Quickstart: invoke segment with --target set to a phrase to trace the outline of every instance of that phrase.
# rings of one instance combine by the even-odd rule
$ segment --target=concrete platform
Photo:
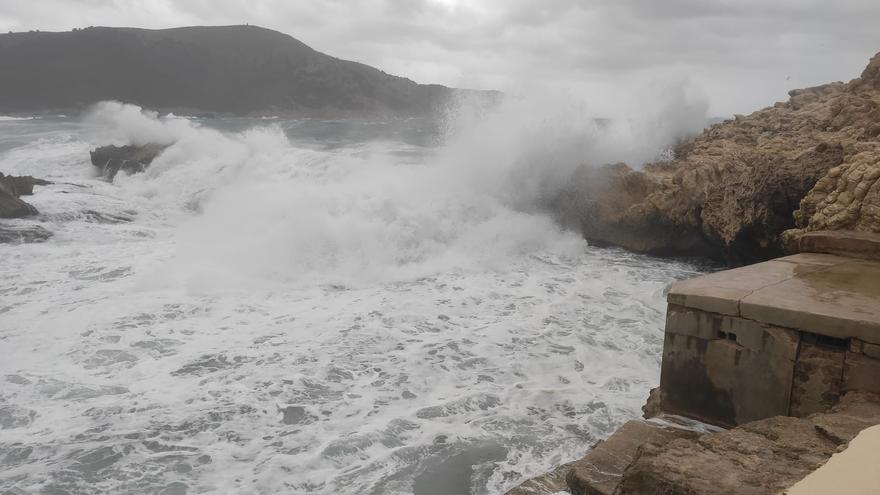
[[[770,325],[804,331],[839,339],[855,338],[871,344],[880,344],[880,262],[825,254],[803,253],[745,267],[721,272],[676,283],[669,292],[668,302],[675,305],[725,315],[735,316]]]
[[[846,392],[857,390],[880,394],[880,262],[827,254],[803,253],[736,269],[719,272],[674,284],[669,293],[659,398],[660,410],[724,426],[732,426],[777,415],[803,417],[826,411]]]

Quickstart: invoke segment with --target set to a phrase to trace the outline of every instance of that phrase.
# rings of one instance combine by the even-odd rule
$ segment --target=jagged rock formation
[[[102,176],[111,181],[121,171],[131,174],[143,172],[152,162],[167,146],[156,143],[150,143],[142,146],[133,145],[119,146],[110,145],[100,147],[90,152],[90,158],[93,165],[98,168]]]
[[[339,115],[424,115],[445,104],[450,97],[460,95],[491,100],[499,96],[496,92],[458,90],[438,85],[419,84],[363,64],[342,60],[316,51],[288,35],[255,26],[213,26],[154,30],[127,28],[93,27],[67,32],[0,33],[0,113],[71,112],[104,100],[116,100],[133,103],[156,110],[187,114],[281,114],[312,116]]]
[[[36,185],[46,185],[51,183],[41,179],[36,179],[30,176],[23,176],[19,177],[11,176],[6,176],[0,172],[0,218],[21,218],[38,214],[38,211],[31,205],[20,199],[19,196],[33,194],[33,187]]]
[[[782,232],[797,227],[811,230],[844,228],[880,232],[880,153],[880,57],[878,53],[860,77],[848,83],[834,83],[790,92],[789,101],[712,126],[699,136],[685,140],[675,148],[675,159],[648,164],[638,171],[621,164],[595,168],[581,167],[568,187],[556,199],[553,206],[565,223],[580,227],[588,240],[621,246],[635,251],[664,255],[697,255],[723,259],[736,266],[783,255]]]
[[[35,207],[19,198],[23,195],[32,195],[34,186],[51,184],[51,182],[29,176],[6,176],[0,172],[0,219],[15,219],[33,216],[39,213]],[[17,225],[0,222],[0,243],[31,242],[42,242],[53,235],[43,227],[36,225]]]
[[[787,233],[786,243],[792,243],[803,232],[825,230],[851,230],[863,232],[880,232],[880,54],[876,54],[860,77],[848,84],[846,96],[836,100],[830,110],[834,122],[845,122],[857,119],[862,123],[861,134],[853,134],[845,161],[828,172],[802,200],[799,208],[794,214],[798,229]]]
[[[43,179],[35,178],[31,176],[6,176],[0,172],[0,183],[7,187],[15,196],[32,195],[33,193],[34,186],[38,185],[42,186],[51,184],[51,182]]]

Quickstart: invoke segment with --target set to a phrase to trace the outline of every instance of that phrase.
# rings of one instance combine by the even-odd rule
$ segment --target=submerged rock
[[[107,179],[112,181],[115,176],[121,171],[131,174],[143,172],[152,162],[168,145],[154,143],[150,143],[142,146],[133,145],[119,146],[110,145],[100,147],[90,152],[91,163],[99,169],[100,173]]]
[[[795,227],[808,230],[848,228],[854,230],[880,232],[880,82],[880,54],[876,55],[860,77],[848,83],[835,83],[790,92],[789,101],[709,127],[699,136],[682,141],[674,150],[674,159],[645,165],[640,171],[621,164],[596,168],[582,166],[566,189],[555,199],[553,206],[564,222],[580,228],[589,241],[622,246],[635,251],[662,255],[707,256],[738,265],[769,259],[784,254],[781,233]]]
[[[43,242],[51,238],[53,234],[46,229],[38,225],[15,226],[5,225],[0,225],[0,243],[28,243]]]

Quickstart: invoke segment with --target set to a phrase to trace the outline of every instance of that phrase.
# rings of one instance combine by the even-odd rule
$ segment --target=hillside
[[[134,103],[150,108],[178,112],[237,114],[342,115],[380,114],[421,115],[435,110],[451,96],[463,91],[436,85],[422,85],[405,78],[390,75],[367,65],[338,59],[316,51],[288,35],[255,26],[226,26],[222,27],[188,27],[158,30],[127,28],[94,27],[67,32],[0,33],[0,113],[38,113],[81,109],[98,101],[111,99]],[[492,98],[496,92],[465,92]]]

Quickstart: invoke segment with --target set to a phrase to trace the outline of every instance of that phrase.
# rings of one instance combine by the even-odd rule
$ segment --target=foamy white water
[[[201,123],[143,115],[138,108],[107,105],[85,123],[64,118],[0,123],[0,172],[48,178],[56,182],[28,198],[44,215],[14,224],[39,224],[55,234],[43,244],[0,245],[0,490],[18,488],[28,493],[498,493],[522,480],[582,454],[619,424],[639,414],[648,390],[658,382],[666,287],[700,268],[680,262],[591,247],[529,205],[564,175],[561,155],[512,146],[526,141],[516,132],[453,139],[439,146],[418,131],[421,122],[360,123],[250,119]],[[87,150],[108,140],[173,143],[144,174],[118,177],[114,184],[95,178]],[[566,154],[596,142],[568,136],[556,143]]]

